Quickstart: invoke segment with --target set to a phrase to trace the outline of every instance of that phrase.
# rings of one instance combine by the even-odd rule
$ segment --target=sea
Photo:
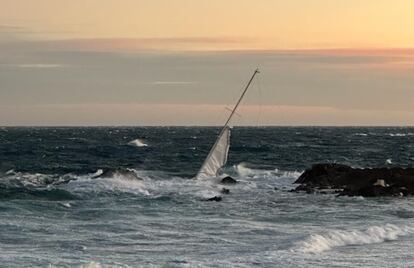
[[[406,127],[233,127],[228,161],[222,172],[239,180],[238,184],[225,187],[231,190],[229,195],[219,193],[222,187],[211,180],[198,180],[194,178],[215,140],[220,129],[215,127],[4,127],[0,131],[0,267],[296,267],[414,267],[414,197],[379,198],[339,197],[333,194],[311,194],[290,192],[301,173],[316,163],[339,163],[357,167],[414,167],[414,128]],[[141,180],[120,174],[105,178],[94,178],[107,169],[120,169],[133,171]],[[205,201],[216,195],[222,195],[222,202]]]

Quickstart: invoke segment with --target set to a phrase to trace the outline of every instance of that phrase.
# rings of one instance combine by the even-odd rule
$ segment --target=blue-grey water
[[[357,167],[414,166],[414,128],[300,127],[233,128],[228,162],[223,171],[235,177],[241,183],[229,187],[232,194],[223,196],[223,202],[204,202],[206,198],[216,195],[220,187],[208,181],[198,181],[193,178],[217,135],[219,128],[183,127],[103,128],[0,128],[0,267],[414,267],[414,198],[388,198],[336,197],[332,195],[292,193],[293,182],[305,169],[318,162],[337,162]],[[106,168],[131,168],[143,181],[120,176],[98,179],[91,179]]]

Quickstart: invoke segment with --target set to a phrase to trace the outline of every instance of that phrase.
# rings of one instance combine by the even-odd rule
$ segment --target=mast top
[[[246,93],[256,74],[260,73],[259,69],[257,67],[256,69],[251,77],[243,91],[243,92],[240,97],[238,101],[235,105],[230,115],[225,123],[223,127],[223,129],[228,125],[236,111],[243,98]]]

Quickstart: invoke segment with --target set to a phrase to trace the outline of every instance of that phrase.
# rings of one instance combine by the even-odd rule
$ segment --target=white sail
[[[229,149],[230,141],[230,129],[229,124],[231,120],[242,100],[249,87],[255,76],[255,75],[259,73],[259,69],[256,69],[246,86],[238,101],[234,107],[219,135],[215,143],[209,153],[202,166],[197,174],[196,178],[199,179],[209,178],[213,177],[217,177],[219,169],[224,166],[227,161],[227,157]]]
[[[227,157],[229,149],[230,143],[230,127],[226,126],[221,132],[210,152],[199,171],[196,177],[200,179],[215,177],[218,175],[218,172],[221,167],[224,166],[227,161]]]

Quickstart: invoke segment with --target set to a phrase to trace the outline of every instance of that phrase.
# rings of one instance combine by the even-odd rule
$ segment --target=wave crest
[[[391,137],[403,137],[410,136],[414,135],[414,133],[389,133],[387,134]]]
[[[251,177],[255,178],[270,177],[284,178],[297,179],[302,173],[303,172],[293,171],[282,171],[278,169],[270,170],[255,169],[247,167],[245,163],[240,163],[234,167],[235,170],[240,177]]]
[[[147,144],[142,140],[140,139],[136,139],[131,141],[127,144],[138,147],[146,147],[149,145]]]
[[[414,228],[406,226],[404,227],[400,227],[390,224],[383,226],[372,226],[365,230],[353,230],[349,231],[339,230],[329,231],[322,234],[314,234],[304,241],[299,243],[299,251],[306,253],[318,253],[330,250],[333,248],[350,245],[359,245],[381,243],[385,241],[395,240],[399,237],[414,233]]]

